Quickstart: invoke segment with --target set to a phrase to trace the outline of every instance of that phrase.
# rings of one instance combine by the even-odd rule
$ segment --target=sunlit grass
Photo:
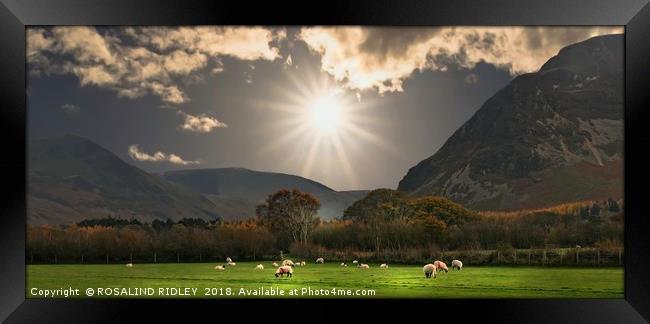
[[[437,279],[425,279],[420,266],[390,265],[389,269],[380,269],[377,264],[370,264],[371,268],[365,270],[350,266],[345,268],[333,263],[323,265],[309,264],[304,267],[296,267],[292,278],[275,278],[272,262],[260,262],[265,266],[265,270],[255,270],[255,262],[238,262],[236,266],[223,271],[214,270],[215,264],[202,263],[182,264],[135,264],[133,268],[128,268],[123,265],[29,265],[27,269],[27,297],[31,298],[30,288],[35,287],[40,289],[79,288],[82,292],[80,297],[86,298],[83,292],[87,288],[164,288],[168,287],[183,288],[198,288],[196,297],[203,298],[226,297],[250,297],[238,295],[240,288],[252,290],[262,287],[267,288],[277,287],[284,290],[308,288],[317,289],[375,289],[377,298],[592,298],[623,298],[623,268],[554,268],[532,267],[474,267],[468,266],[461,271],[451,271],[447,273],[439,273]],[[204,291],[211,288],[231,288],[233,295],[205,297]]]

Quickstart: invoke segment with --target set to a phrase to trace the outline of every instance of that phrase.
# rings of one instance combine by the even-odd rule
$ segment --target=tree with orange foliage
[[[318,199],[309,193],[302,192],[296,189],[291,190],[283,189],[268,196],[265,204],[258,206],[257,211],[261,220],[269,229],[273,233],[280,239],[279,245],[286,248],[292,242],[300,242],[307,245],[310,235],[316,225],[318,224],[316,216],[317,212],[320,207],[320,203]]]

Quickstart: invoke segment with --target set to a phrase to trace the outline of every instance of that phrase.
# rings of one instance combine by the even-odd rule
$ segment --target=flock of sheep
[[[294,262],[288,259],[282,261],[282,265],[280,265],[276,262],[271,263],[276,268],[275,277],[282,277],[285,275],[288,277],[292,277],[294,267],[306,266],[306,261]],[[423,273],[425,274],[425,278],[436,278],[437,272],[442,271],[448,272],[449,270],[446,264],[443,261],[437,260],[430,264],[426,264],[423,268]],[[215,266],[215,270],[225,270],[227,266],[236,266],[236,264],[230,257],[226,257],[226,265],[219,265]],[[463,266],[462,262],[459,260],[453,260],[451,264],[452,269],[456,269],[461,270]],[[368,269],[370,265],[363,263],[359,263],[358,259],[351,262],[361,269]],[[316,264],[324,264],[324,258],[316,258]],[[255,268],[257,270],[263,270],[264,266],[262,264],[258,264]],[[382,263],[379,268],[387,269],[389,265]],[[344,262],[339,265],[343,267],[349,266]],[[130,262],[126,267],[131,267],[133,266]]]
[[[277,262],[273,262],[272,266],[277,267],[275,274],[276,277],[281,277],[285,275],[288,277],[292,277],[293,271],[293,267],[302,266],[306,266],[306,261],[294,262],[288,259],[283,261],[281,266]],[[423,273],[425,274],[425,278],[436,278],[437,272],[442,271],[448,272],[449,270],[446,264],[443,261],[437,260],[430,264],[426,264],[423,268]],[[236,264],[230,257],[226,257],[226,265],[218,265],[213,269],[222,271],[225,270],[227,266],[236,266]],[[463,266],[462,262],[459,260],[453,260],[451,264],[452,269],[456,269],[461,270]],[[359,263],[358,259],[351,262],[361,269],[368,269],[370,265],[363,263]],[[316,259],[316,264],[324,264],[324,259],[320,257]],[[263,270],[264,268],[263,264],[259,264],[254,268],[257,270]],[[384,263],[380,265],[380,268],[387,269],[388,265]],[[133,268],[133,263],[127,263],[126,267]],[[344,262],[339,265],[343,267],[349,266]]]

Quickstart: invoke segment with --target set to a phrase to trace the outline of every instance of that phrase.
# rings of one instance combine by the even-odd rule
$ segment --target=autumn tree
[[[402,192],[390,189],[378,189],[370,192],[362,199],[354,203],[344,211],[343,219],[361,223],[368,229],[369,238],[373,241],[375,251],[378,251],[387,244],[389,228],[394,221],[399,221],[403,222],[410,216],[410,211],[408,203],[409,197]]]
[[[343,220],[350,220],[356,222],[360,222],[371,223],[376,221],[381,222],[388,220],[394,217],[403,217],[406,211],[405,205],[408,200],[408,196],[402,192],[390,189],[377,189],[370,192],[363,198],[354,203],[344,211]]]
[[[474,212],[446,198],[435,196],[423,196],[425,197],[414,198],[409,201],[410,208],[416,217],[428,217],[433,216],[448,225],[462,225],[479,219],[478,215]]]
[[[257,207],[258,216],[266,227],[280,239],[280,246],[286,247],[292,242],[298,242],[307,244],[311,233],[318,223],[316,216],[317,212],[320,207],[320,203],[318,199],[309,193],[302,192],[296,189],[290,190],[284,189],[276,192],[268,196],[266,203]]]

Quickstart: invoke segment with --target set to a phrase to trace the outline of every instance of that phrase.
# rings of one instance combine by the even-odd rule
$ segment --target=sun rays
[[[377,124],[382,122],[371,114],[372,100],[361,100],[358,93],[341,88],[325,74],[306,69],[300,71],[292,71],[289,75],[289,86],[275,88],[278,94],[278,99],[271,102],[258,100],[255,105],[260,109],[272,109],[277,117],[264,123],[263,134],[270,136],[268,144],[263,149],[263,154],[281,148],[292,147],[291,153],[286,156],[284,162],[291,165],[298,164],[301,176],[315,178],[329,172],[335,172],[344,174],[350,188],[359,184],[354,167],[354,161],[358,154],[365,154],[360,148],[366,145],[375,145],[390,151],[395,149],[379,136],[368,129],[367,125]]]

